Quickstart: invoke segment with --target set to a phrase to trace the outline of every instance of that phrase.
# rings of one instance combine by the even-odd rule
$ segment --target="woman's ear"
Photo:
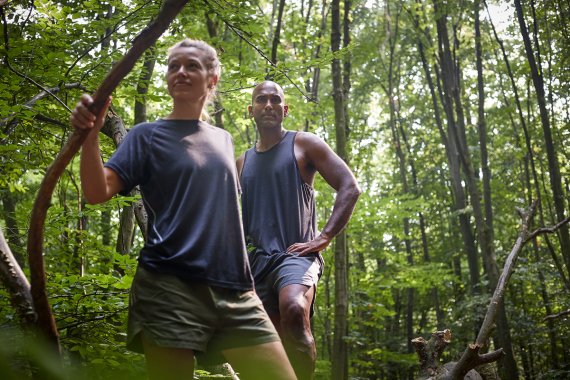
[[[219,78],[217,75],[212,75],[210,79],[210,82],[208,86],[210,89],[216,86],[218,82]]]

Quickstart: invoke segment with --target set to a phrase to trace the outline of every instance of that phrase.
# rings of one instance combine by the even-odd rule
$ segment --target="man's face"
[[[268,81],[262,83],[255,88],[252,95],[252,105],[248,107],[249,113],[254,119],[258,128],[280,127],[284,117],[286,117],[288,111],[288,107],[285,103],[283,91],[280,86],[279,86],[273,82]]]

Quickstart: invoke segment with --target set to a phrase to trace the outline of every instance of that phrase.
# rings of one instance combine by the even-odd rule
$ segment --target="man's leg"
[[[279,307],[280,313],[277,328],[281,336],[285,349],[297,376],[299,380],[312,380],[315,367],[316,357],[316,345],[311,331],[310,320],[310,311],[315,292],[315,287],[295,284],[291,284],[282,288],[279,294]],[[276,317],[272,315],[274,323],[278,321]]]
[[[143,336],[142,341],[150,380],[187,380],[193,378],[194,366],[194,351],[189,349],[169,348],[156,346],[147,340]]]
[[[293,380],[297,379],[281,343],[278,340],[274,342],[266,343],[247,347],[224,350],[223,353],[225,357],[232,366],[238,373],[239,378],[243,380],[264,380],[268,379],[275,380]]]

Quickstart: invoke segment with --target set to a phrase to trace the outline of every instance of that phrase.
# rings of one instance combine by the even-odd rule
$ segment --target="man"
[[[254,276],[256,290],[279,333],[297,376],[301,380],[313,378],[316,358],[316,348],[310,327],[310,319],[316,292],[316,284],[322,272],[323,262],[320,252],[326,248],[334,237],[345,227],[351,216],[361,191],[354,176],[343,160],[322,140],[312,133],[287,131],[281,125],[288,112],[282,88],[274,82],[266,81],[255,87],[252,96],[252,103],[248,108],[250,116],[254,118],[259,135],[259,139],[254,147],[245,152],[237,161],[242,191],[242,214],[247,241],[250,262]],[[332,213],[321,232],[317,235],[313,183],[317,171],[337,193]]]

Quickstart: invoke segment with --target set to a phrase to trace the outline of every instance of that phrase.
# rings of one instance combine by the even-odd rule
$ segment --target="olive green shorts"
[[[127,348],[133,351],[143,353],[141,334],[151,343],[162,347],[191,349],[197,353],[214,352],[219,353],[228,349],[251,346],[281,340],[254,291],[240,291],[194,283],[185,282],[172,275],[151,272],[139,266],[132,284],[129,305]]]

